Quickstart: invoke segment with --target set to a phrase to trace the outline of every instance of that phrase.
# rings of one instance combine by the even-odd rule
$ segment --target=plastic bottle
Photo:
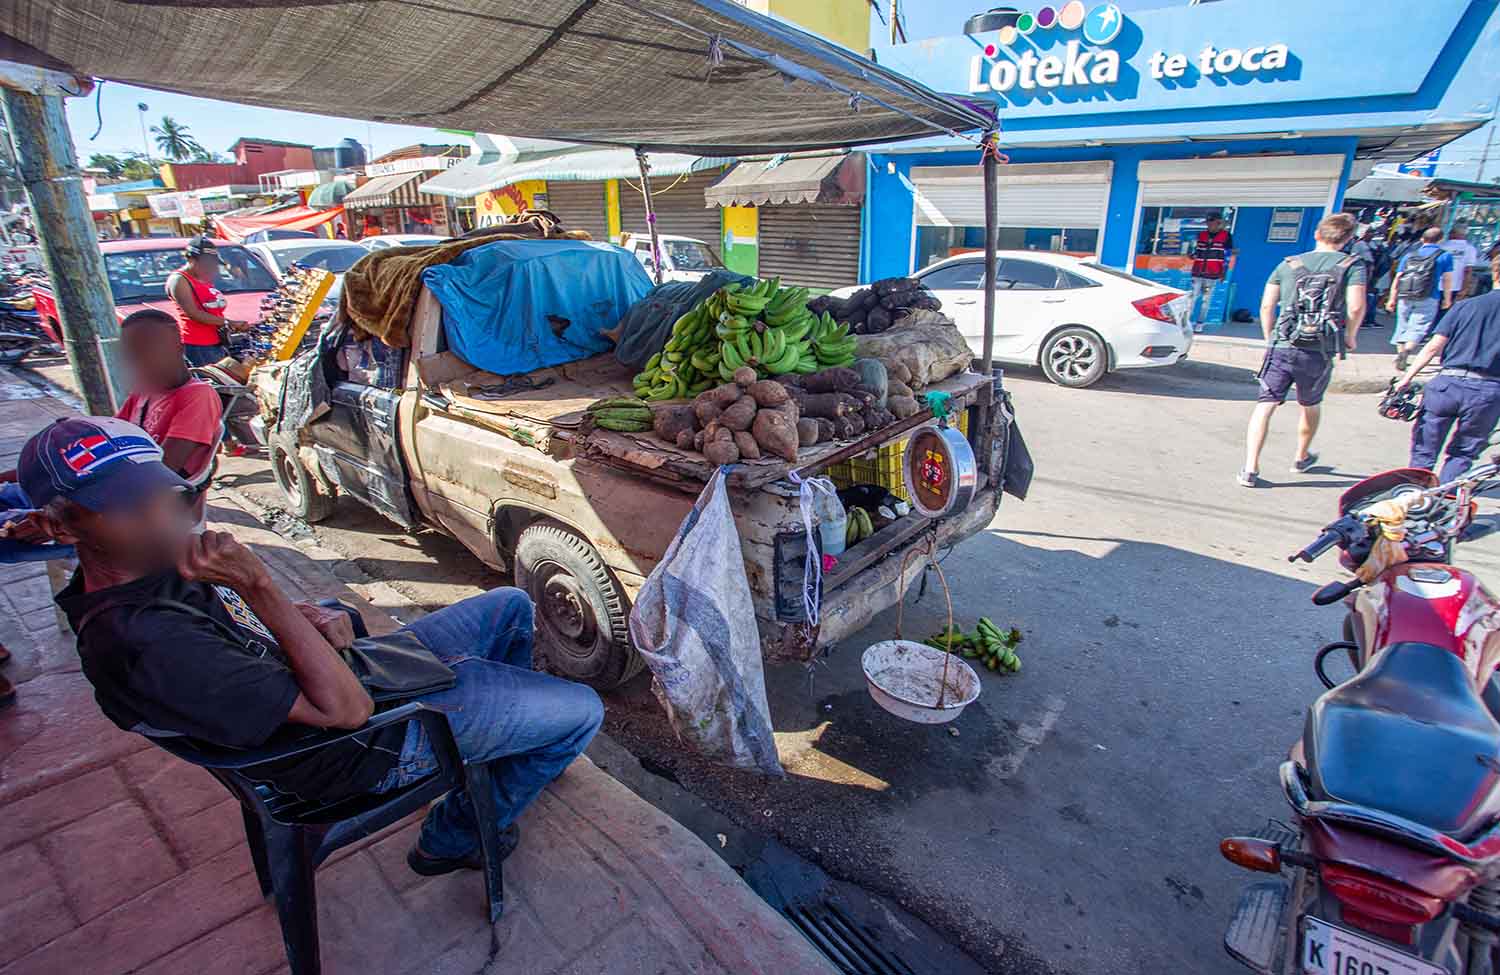
[[[814,478],[813,483],[813,516],[818,527],[823,555],[837,556],[845,550],[847,515],[837,496],[834,484],[828,478]]]

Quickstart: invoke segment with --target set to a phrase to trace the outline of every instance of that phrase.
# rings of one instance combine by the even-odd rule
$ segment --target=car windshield
[[[293,263],[337,273],[344,273],[358,260],[367,255],[367,251],[356,244],[345,246],[334,246],[325,243],[296,247],[275,248],[271,253],[279,268],[283,272]]]
[[[1142,285],[1158,289],[1162,287],[1161,282],[1148,279],[1094,262],[1083,262],[1082,266],[1101,273]]]
[[[723,266],[718,258],[708,246],[698,241],[670,240],[661,242],[669,257],[673,269],[687,271],[708,271]]]
[[[106,274],[115,304],[164,299],[167,277],[184,268],[185,260],[181,248],[165,248],[158,250],[125,251],[104,254]],[[276,290],[277,282],[268,270],[244,248],[237,246],[221,246],[216,250],[221,261],[212,286],[225,294]]]

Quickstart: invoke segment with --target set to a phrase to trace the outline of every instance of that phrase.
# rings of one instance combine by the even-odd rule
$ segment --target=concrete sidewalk
[[[18,684],[18,703],[0,713],[0,871],[6,894],[0,904],[0,974],[258,975],[287,970],[276,913],[259,895],[236,802],[206,773],[172,758],[140,737],[117,730],[96,708],[69,636],[59,630],[43,566],[0,566],[0,640],[15,656],[4,672]],[[493,929],[487,924],[482,879],[473,871],[425,880],[409,871],[403,859],[417,832],[416,817],[337,854],[317,875],[324,971],[334,973],[651,973],[833,973],[825,959],[693,834],[582,758],[524,814],[521,846],[506,864],[506,915]],[[210,493],[212,527],[232,531],[261,555],[285,590],[303,599],[339,597],[359,606],[375,632],[393,629],[405,603],[388,585],[340,582],[343,560],[334,552],[290,541],[265,528],[228,493]],[[0,367],[0,464],[11,466],[25,437],[69,407]]]
[[[1259,325],[1255,323],[1229,323],[1212,327],[1209,332],[1197,335],[1184,368],[1253,383],[1264,357],[1265,345]],[[1376,316],[1382,327],[1361,329],[1357,337],[1358,350],[1337,361],[1329,388],[1331,392],[1350,393],[1383,392],[1397,373],[1394,368],[1394,349],[1390,344],[1394,317],[1380,310]]]

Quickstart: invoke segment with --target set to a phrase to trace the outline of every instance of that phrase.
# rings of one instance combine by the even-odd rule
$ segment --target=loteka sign
[[[1121,54],[1108,46],[1120,35],[1126,19],[1115,3],[1101,3],[1088,10],[1082,0],[1071,0],[1057,7],[1043,6],[1034,13],[1022,12],[1014,24],[998,29],[995,40],[984,45],[983,53],[971,57],[967,91],[974,94],[1111,86],[1120,80]],[[1183,79],[1191,72],[1196,76],[1267,73],[1286,67],[1291,56],[1286,44],[1274,43],[1243,48],[1219,48],[1207,43],[1199,52],[1153,52],[1147,60],[1147,73],[1156,81]],[[1060,37],[1063,32],[1079,32],[1082,38],[1068,38],[1058,53],[1040,54],[1029,39],[1032,35]]]

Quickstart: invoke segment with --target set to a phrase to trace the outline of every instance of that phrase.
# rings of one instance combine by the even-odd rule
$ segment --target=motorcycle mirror
[[[1319,606],[1325,606],[1342,600],[1356,590],[1362,587],[1362,583],[1357,580],[1351,580],[1347,582],[1332,582],[1325,585],[1316,590],[1312,597],[1312,602]]]

